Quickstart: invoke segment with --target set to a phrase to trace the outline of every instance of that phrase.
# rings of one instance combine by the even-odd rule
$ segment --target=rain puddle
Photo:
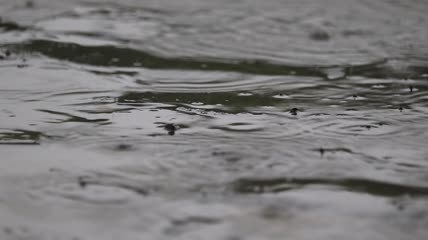
[[[78,1],[12,1],[0,0],[0,239],[10,240],[163,239],[201,239],[248,240],[271,239],[317,239],[426,240],[428,235],[428,87],[427,2],[422,0],[400,1],[332,0],[319,1],[277,0],[212,1],[200,0],[168,1],[164,0]]]

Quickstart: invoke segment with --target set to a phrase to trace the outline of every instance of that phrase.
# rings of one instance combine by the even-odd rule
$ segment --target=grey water
[[[136,240],[140,239],[273,240],[277,239],[426,240],[428,235],[428,1],[422,0],[233,0],[186,0],[178,1],[156,0],[46,0],[20,1],[0,0],[0,240]]]

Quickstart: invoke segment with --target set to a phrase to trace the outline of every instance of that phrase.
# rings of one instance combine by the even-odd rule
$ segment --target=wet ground
[[[428,34],[428,1],[358,0],[264,0],[219,1],[197,0],[169,1],[165,0],[77,1],[60,0],[16,1],[0,0],[0,239],[5,240],[209,239],[240,240],[279,239],[424,240],[428,238]]]

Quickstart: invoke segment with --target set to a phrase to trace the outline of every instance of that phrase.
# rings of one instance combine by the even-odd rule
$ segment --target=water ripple
[[[62,232],[72,233],[70,239],[137,239],[143,236],[153,239],[168,238],[172,235],[187,239],[284,239],[284,225],[291,239],[332,239],[425,239],[427,218],[426,206],[428,171],[426,143],[428,114],[427,3],[422,0],[397,1],[339,0],[306,1],[292,0],[253,0],[229,1],[183,0],[179,2],[164,0],[79,1],[75,0],[57,1],[42,0],[23,2],[0,1],[0,190],[0,238],[28,238],[34,229],[36,239],[48,238],[69,239]],[[19,231],[21,224],[28,224],[31,228]],[[351,235],[356,230],[364,235]],[[318,219],[334,219],[327,223]]]

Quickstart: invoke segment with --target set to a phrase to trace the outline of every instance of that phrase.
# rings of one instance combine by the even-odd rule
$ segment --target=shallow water
[[[311,1],[287,0],[252,0],[230,1],[186,0],[56,1],[40,0],[32,2],[0,0],[0,239],[44,239],[217,239],[233,240],[256,239],[402,239],[425,240],[428,235],[428,123],[428,16],[428,2],[421,0],[400,1],[336,0]]]

